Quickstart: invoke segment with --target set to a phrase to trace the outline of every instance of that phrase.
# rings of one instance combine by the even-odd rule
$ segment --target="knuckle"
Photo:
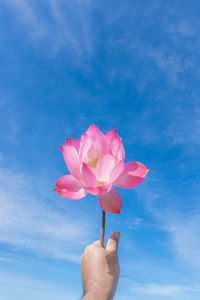
[[[84,254],[82,254],[81,257],[81,264],[83,262],[84,258]]]
[[[86,245],[85,252],[85,253],[90,252],[90,251],[92,247],[92,245],[88,245],[87,247]]]
[[[94,249],[95,249],[100,246],[100,242],[98,241],[96,241],[91,244],[87,246],[86,247],[84,253],[90,253],[94,251]]]
[[[100,246],[98,245],[100,245],[100,241],[98,240],[96,240],[92,245]]]

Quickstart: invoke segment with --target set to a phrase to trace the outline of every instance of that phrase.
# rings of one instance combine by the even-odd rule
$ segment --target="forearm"
[[[83,300],[112,300],[113,298],[113,297],[104,293],[103,288],[101,291],[97,290],[93,289],[95,290],[88,291],[84,296],[82,299]]]
[[[116,283],[117,278],[114,279],[110,274],[101,273],[101,279],[98,279],[98,281],[93,281],[92,283],[88,282],[88,283],[89,284],[84,286],[85,292],[85,296],[81,299],[84,300],[112,300],[114,296],[117,283],[117,281]]]
[[[85,292],[85,294],[81,300],[112,300],[114,296],[119,276],[119,264],[117,252],[118,243],[120,234],[116,232],[111,235],[108,241],[106,246],[102,247],[99,240],[86,247],[84,253],[81,257],[81,267],[83,287]]]

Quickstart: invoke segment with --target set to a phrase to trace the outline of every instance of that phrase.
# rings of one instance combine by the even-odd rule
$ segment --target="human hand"
[[[110,237],[107,243],[107,245],[101,246],[99,241],[94,242],[85,248],[85,252],[81,257],[81,265],[82,279],[85,296],[82,298],[85,300],[109,300],[113,299],[115,292],[119,276],[119,264],[117,252],[119,237],[120,239],[120,232],[114,232]]]

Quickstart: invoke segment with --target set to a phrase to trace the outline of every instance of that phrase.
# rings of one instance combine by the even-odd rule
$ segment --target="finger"
[[[92,244],[99,247],[103,247],[105,249],[106,247],[105,243],[103,246],[102,246],[100,242],[100,240],[96,241]]]
[[[99,240],[94,242],[93,243],[88,245],[85,249],[84,253],[87,253],[94,250],[94,248],[102,248],[100,244],[100,241]]]
[[[114,232],[110,237],[107,243],[106,248],[107,251],[117,251],[118,247],[119,240],[120,236],[120,233],[118,232]]]
[[[101,246],[100,245],[100,241],[98,240],[94,242],[93,241],[93,245]]]
[[[93,247],[94,246],[100,246],[100,242],[101,241],[97,240],[92,243],[86,246],[85,251],[89,248]]]
[[[81,265],[83,262],[84,258],[84,254],[82,254],[81,257]]]

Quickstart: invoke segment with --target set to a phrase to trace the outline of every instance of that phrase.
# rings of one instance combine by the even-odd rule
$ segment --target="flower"
[[[120,213],[122,205],[122,199],[118,191],[112,186],[114,185],[123,188],[132,188],[140,184],[148,173],[149,169],[142,164],[136,161],[124,163],[125,153],[121,138],[118,136],[116,128],[104,135],[98,127],[92,124],[79,140],[68,138],[67,137],[65,145],[61,146],[64,158],[65,161],[71,175],[65,175],[57,180],[54,191],[64,197],[72,199],[79,199],[84,197],[88,193],[98,196],[99,203],[103,211],[114,213]]]

